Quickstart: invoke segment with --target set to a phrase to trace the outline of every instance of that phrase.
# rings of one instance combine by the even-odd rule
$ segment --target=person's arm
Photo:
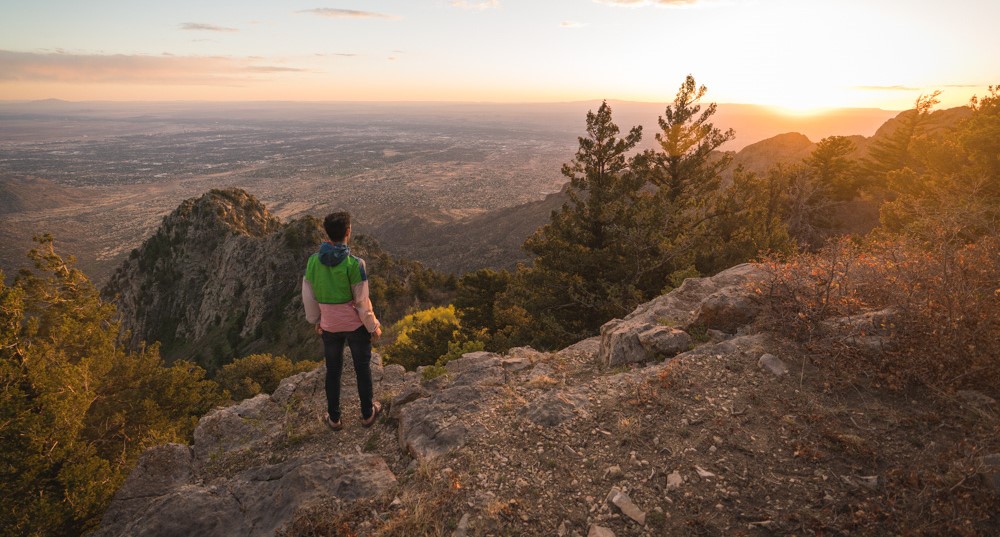
[[[359,260],[360,277],[358,281],[352,285],[352,291],[355,307],[362,322],[370,334],[377,334],[380,330],[380,323],[374,313],[369,294],[369,284],[366,272],[366,268],[364,260]]]
[[[320,322],[320,307],[318,302],[315,297],[314,292],[310,283],[307,279],[303,278],[302,283],[302,299],[305,311],[306,318],[308,322],[315,325]]]

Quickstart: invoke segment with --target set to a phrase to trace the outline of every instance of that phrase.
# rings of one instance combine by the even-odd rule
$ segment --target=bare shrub
[[[930,247],[905,239],[878,239],[861,245],[846,239],[831,244],[815,254],[802,254],[785,263],[769,262],[770,279],[757,291],[767,299],[768,311],[761,321],[767,327],[808,343],[820,354],[830,356],[834,366],[870,375],[894,389],[916,382],[940,389],[975,388],[995,397],[1000,395],[1000,238],[987,237],[974,244],[958,245],[943,242]],[[890,343],[877,349],[849,344],[857,339],[838,338],[833,320],[879,311],[888,312],[880,326],[866,328],[871,333],[878,332]]]

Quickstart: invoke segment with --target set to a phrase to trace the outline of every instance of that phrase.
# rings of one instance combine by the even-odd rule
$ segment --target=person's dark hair
[[[343,211],[331,213],[324,218],[323,226],[330,240],[334,242],[342,242],[345,238],[348,229],[351,225],[351,217],[349,212]]]

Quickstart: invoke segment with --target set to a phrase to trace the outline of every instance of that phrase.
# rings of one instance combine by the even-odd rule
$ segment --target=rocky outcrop
[[[741,264],[711,277],[686,279],[678,289],[642,305],[623,319],[615,319],[602,326],[599,358],[602,364],[607,367],[670,357],[685,351],[693,345],[689,331],[695,328],[706,335],[711,330],[733,334],[742,326],[749,324],[759,311],[759,304],[749,284],[765,275],[762,267],[751,264]]]
[[[484,410],[491,400],[499,396],[500,388],[506,381],[506,376],[499,356],[493,353],[479,352],[465,355],[460,359],[449,362],[446,366],[448,372],[432,395],[413,400],[407,404],[404,399],[396,403],[406,405],[392,410],[399,418],[398,433],[399,445],[417,460],[430,460],[462,447],[473,433],[469,424],[478,412]]]
[[[269,536],[289,522],[297,510],[330,499],[350,501],[382,494],[396,485],[396,478],[383,458],[373,454],[324,449],[301,452],[289,450],[289,437],[295,430],[324,431],[316,418],[325,409],[324,366],[284,379],[272,395],[262,394],[228,407],[215,409],[198,422],[192,446],[169,444],[147,450],[114,498],[96,535],[107,536],[129,535],[158,536],[193,535],[216,536]],[[357,400],[356,388],[350,381],[354,374],[348,366],[345,371],[344,401]],[[373,355],[373,377],[386,379],[379,355]],[[392,388],[394,382],[381,382],[381,389]]]
[[[121,315],[122,328],[130,333],[132,346],[155,341],[162,343],[161,351],[168,360],[177,357],[192,358],[209,369],[219,367],[235,355],[265,351],[281,338],[285,348],[294,347],[294,341],[307,336],[301,319],[300,276],[304,262],[320,241],[318,222],[310,217],[282,224],[256,199],[241,189],[213,190],[200,197],[187,200],[164,219],[160,228],[120,266],[102,292],[104,298],[113,302]]]
[[[856,515],[859,502],[885,505],[904,494],[907,508],[921,503],[925,487],[937,484],[987,506],[1000,489],[1000,458],[995,449],[967,450],[960,461],[942,466],[965,443],[971,429],[960,425],[922,430],[916,423],[974,424],[984,447],[996,425],[996,399],[967,389],[941,399],[932,416],[922,404],[853,384],[837,386],[833,371],[812,360],[810,346],[746,324],[757,308],[753,281],[763,275],[760,267],[744,264],[711,278],[693,279],[607,327],[604,334],[552,353],[517,347],[504,354],[470,353],[441,367],[412,372],[374,362],[375,394],[390,409],[370,429],[361,426],[349,360],[345,360],[344,430],[331,431],[318,419],[325,412],[324,367],[285,379],[274,392],[215,410],[199,420],[193,446],[171,444],[148,450],[113,501],[96,535],[299,535],[336,534],[379,535],[669,535],[705,525],[709,533],[722,535],[757,530],[779,533],[800,532],[804,512],[842,533],[905,533],[907,526],[884,522],[883,514],[899,518],[902,511],[887,511],[860,523]],[[890,326],[896,314],[888,309],[831,320],[817,341]],[[670,338],[678,338],[679,354],[660,361]],[[625,356],[630,367],[606,368],[610,355]],[[979,527],[986,535],[996,524],[984,518]],[[882,460],[873,463],[876,445]]]

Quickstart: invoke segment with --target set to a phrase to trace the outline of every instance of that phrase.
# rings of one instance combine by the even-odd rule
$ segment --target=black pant
[[[373,384],[370,366],[371,354],[371,336],[365,327],[361,326],[353,332],[323,332],[324,353],[327,370],[325,387],[328,404],[328,412],[331,420],[335,422],[340,421],[340,401],[341,379],[343,367],[343,355],[345,340],[351,351],[352,359],[356,375],[362,418],[367,419],[371,417],[373,409]]]

